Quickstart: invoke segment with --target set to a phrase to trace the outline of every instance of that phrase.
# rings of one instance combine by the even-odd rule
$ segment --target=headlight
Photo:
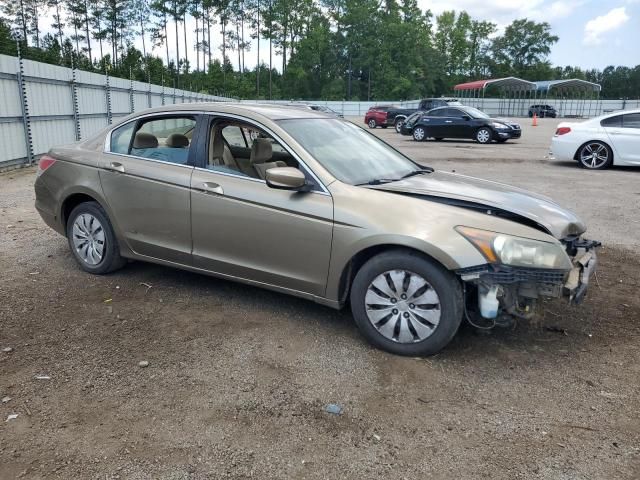
[[[519,267],[557,269],[570,270],[573,265],[562,246],[555,243],[541,241],[462,226],[457,226],[456,230],[478,249],[489,263],[499,263]]]
[[[498,129],[508,129],[511,128],[504,124],[496,122],[492,122],[491,125],[493,128]]]

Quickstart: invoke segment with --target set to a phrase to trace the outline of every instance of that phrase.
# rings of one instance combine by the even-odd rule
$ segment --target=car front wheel
[[[119,247],[112,227],[105,211],[97,202],[85,202],[75,207],[70,214],[67,223],[66,230],[69,246],[74,257],[82,269],[93,274],[105,274],[116,270],[124,266],[127,261],[120,256]]]
[[[370,119],[368,122],[368,127],[372,129],[376,128],[376,121],[374,119]]]
[[[353,281],[350,298],[352,312],[357,325],[369,342],[381,349],[397,354],[410,356],[435,354],[447,345],[453,338],[461,323],[463,308],[463,298],[460,284],[456,277],[433,261],[413,252],[394,250],[377,255],[364,264]]]
[[[394,126],[395,130],[397,133],[401,133],[401,130],[404,123],[403,120],[399,120],[397,121],[396,121]]]
[[[426,138],[426,131],[423,127],[419,126],[413,129],[413,139],[416,141],[424,141]]]
[[[478,129],[476,133],[475,138],[478,143],[485,144],[490,143],[492,139],[492,131],[488,128],[485,127]]]
[[[578,156],[580,165],[584,168],[594,170],[600,170],[608,168],[612,164],[613,156],[611,149],[604,143],[597,141],[591,141],[581,147]]]

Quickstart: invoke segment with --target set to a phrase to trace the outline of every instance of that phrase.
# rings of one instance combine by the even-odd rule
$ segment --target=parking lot
[[[437,356],[422,359],[397,357],[371,348],[358,333],[348,311],[338,312],[300,299],[195,274],[137,262],[113,274],[97,278],[81,272],[68,251],[66,240],[45,226],[33,208],[33,168],[0,174],[0,451],[0,478],[202,479],[341,478],[640,479],[640,256],[640,170],[614,168],[603,172],[583,171],[574,163],[556,163],[545,158],[557,120],[541,119],[536,128],[523,118],[523,139],[502,144],[479,145],[470,141],[416,142],[389,129],[374,132],[414,159],[439,169],[505,182],[546,194],[580,214],[589,226],[589,237],[603,241],[600,269],[584,304],[573,308],[560,301],[544,303],[536,320],[485,333],[464,325],[450,346]],[[341,416],[324,412],[330,402],[343,406]]]

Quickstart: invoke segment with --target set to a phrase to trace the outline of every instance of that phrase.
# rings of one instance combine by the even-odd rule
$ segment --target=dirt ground
[[[0,399],[0,478],[121,479],[300,479],[439,478],[474,479],[639,479],[640,471],[640,258],[633,250],[640,240],[638,171],[616,169],[598,174],[544,161],[549,139],[540,130],[554,130],[550,122],[513,144],[486,147],[464,142],[416,144],[389,131],[375,130],[415,158],[441,168],[527,186],[553,196],[588,219],[593,238],[605,238],[597,279],[583,305],[571,308],[559,300],[543,304],[538,320],[485,334],[465,325],[445,352],[426,359],[401,358],[370,348],[358,333],[347,311],[337,312],[300,299],[164,267],[135,263],[107,277],[88,276],[76,267],[63,238],[44,226],[33,207],[33,169],[0,174]],[[323,411],[330,402],[343,406],[342,416]]]

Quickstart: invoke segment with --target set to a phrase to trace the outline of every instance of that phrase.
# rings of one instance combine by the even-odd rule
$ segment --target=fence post
[[[107,121],[108,125],[112,125],[112,115],[111,94],[111,90],[110,88],[108,72],[105,72],[105,87],[104,85],[105,93],[106,111],[107,117]]]
[[[72,69],[71,90],[72,100],[73,116],[75,128],[75,135],[76,141],[80,141],[81,137],[79,110],[78,97],[76,75],[76,69],[72,59]]]
[[[30,166],[33,162],[33,151],[32,136],[29,113],[26,88],[24,81],[24,71],[23,60],[21,56],[19,40],[17,41],[18,67],[19,67],[17,77],[18,82],[19,94],[21,101],[21,108],[23,124],[25,147],[27,157],[27,161]]]
[[[148,71],[148,90],[147,94],[148,98],[148,108],[151,108],[152,106],[151,86],[150,75],[150,74]]]
[[[133,85],[132,70],[130,67],[130,87],[129,91],[130,103],[130,113],[134,113],[134,94]]]

